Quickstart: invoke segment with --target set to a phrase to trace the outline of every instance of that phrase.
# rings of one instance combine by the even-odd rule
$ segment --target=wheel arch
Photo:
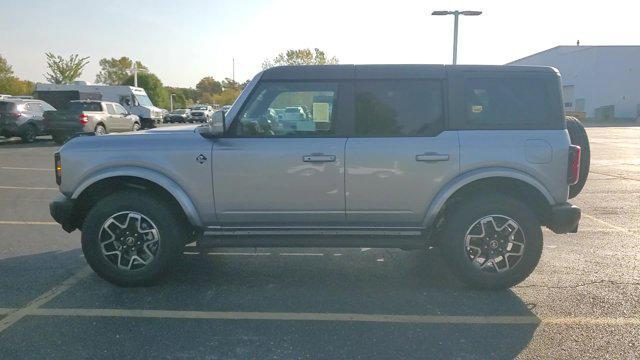
[[[551,194],[542,183],[530,175],[518,170],[506,168],[488,168],[475,170],[459,175],[442,188],[434,198],[427,210],[423,224],[423,228],[428,228],[435,224],[439,218],[443,216],[448,206],[465,197],[483,191],[494,191],[508,194],[526,201],[532,205],[541,222],[546,225],[548,210],[555,202]]]
[[[187,221],[194,227],[201,227],[202,223],[196,208],[193,202],[183,189],[174,181],[165,175],[149,169],[132,167],[123,167],[119,168],[104,170],[87,177],[75,190],[70,197],[77,202],[78,206],[79,215],[83,218],[91,205],[100,198],[120,189],[131,188],[136,188],[142,191],[149,191],[158,195],[176,206],[177,210],[181,211]],[[83,215],[83,210],[86,210]]]

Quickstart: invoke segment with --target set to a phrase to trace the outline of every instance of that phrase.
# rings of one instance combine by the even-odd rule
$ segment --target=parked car
[[[0,100],[0,135],[7,137],[20,136],[23,142],[28,143],[34,142],[37,136],[48,134],[43,126],[43,112],[56,109],[42,100],[26,99],[15,97],[9,97]]]
[[[190,116],[188,120],[191,122],[207,122],[211,119],[214,112],[213,107],[209,105],[195,105],[190,108]]]
[[[63,143],[74,134],[92,132],[98,135],[103,135],[109,133],[134,131],[138,131],[141,127],[140,118],[136,115],[131,114],[118,103],[89,100],[70,101],[65,109],[54,111],[48,111],[44,113],[44,123],[48,133],[52,135],[54,141],[59,144]]]
[[[220,110],[221,110],[226,113],[227,112],[231,109],[231,105],[225,105],[221,107]]]
[[[125,85],[114,85],[90,84],[84,81],[76,81],[70,84],[46,84],[40,83],[36,84],[36,94],[38,98],[47,101],[57,108],[64,106],[70,101],[77,100],[92,100],[113,102],[118,103],[122,106],[130,113],[138,116],[143,128],[152,128],[162,122],[164,109],[159,108],[154,105],[143,88]]]
[[[177,109],[167,114],[164,120],[165,123],[186,123],[190,118],[190,113],[188,109]]]
[[[559,73],[554,68],[518,66],[364,65],[327,66],[275,67],[261,72],[247,85],[229,112],[217,111],[209,124],[191,127],[154,129],[130,136],[78,137],[68,142],[55,155],[56,180],[63,195],[50,204],[51,216],[68,232],[81,228],[82,250],[90,266],[103,278],[120,285],[138,285],[156,281],[175,264],[186,243],[196,241],[199,247],[386,247],[408,249],[440,248],[445,262],[461,280],[476,288],[504,289],[523,281],[536,267],[543,249],[542,225],[557,233],[577,233],[581,210],[568,202],[569,189],[580,179],[580,147],[571,144],[564,115]],[[263,119],[276,116],[282,108],[304,108],[305,121],[324,123],[329,126],[273,127]]]

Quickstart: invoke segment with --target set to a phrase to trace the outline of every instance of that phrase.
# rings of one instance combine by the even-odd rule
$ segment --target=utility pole
[[[453,51],[453,58],[452,62],[454,65],[457,64],[457,55],[458,33],[458,29],[459,17],[460,15],[469,16],[478,16],[482,14],[482,11],[460,11],[457,10],[453,11],[434,11],[430,14],[435,16],[450,15],[454,15],[454,28]]]
[[[134,87],[138,87],[138,76],[137,78],[138,72],[146,72],[147,70],[137,68],[137,63],[135,62],[133,62],[132,68],[128,70],[134,75]]]
[[[174,93],[170,94],[170,111],[173,112],[173,97],[177,95],[176,94],[172,94]]]
[[[235,58],[232,58],[232,79],[235,83]]]

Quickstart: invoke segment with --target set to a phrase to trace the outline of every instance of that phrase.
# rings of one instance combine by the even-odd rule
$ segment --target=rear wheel
[[[61,145],[65,143],[68,138],[67,136],[59,134],[53,134],[52,137],[53,140],[56,144]]]
[[[175,210],[164,202],[151,196],[131,191],[122,191],[109,196],[98,202],[87,215],[82,227],[82,249],[88,263],[99,276],[117,285],[126,286],[148,285],[158,281],[176,261],[182,251],[187,233],[185,224],[180,217],[175,215]]]
[[[588,136],[584,127],[580,121],[576,118],[571,116],[566,117],[567,130],[569,134],[571,142],[574,145],[580,146],[581,150],[580,167],[580,176],[578,182],[575,184],[570,186],[569,191],[569,198],[574,198],[582,191],[587,179],[590,167],[590,148]]]
[[[107,134],[107,132],[105,128],[102,124],[97,124],[95,128],[95,135],[97,135],[98,136]]]
[[[28,124],[24,129],[22,133],[21,138],[24,143],[32,143],[35,141],[37,134],[37,128],[32,124]]]
[[[503,289],[516,285],[528,277],[537,265],[541,255],[543,240],[540,223],[534,213],[525,205],[514,198],[497,194],[491,194],[474,197],[451,210],[447,216],[442,242],[443,253],[452,271],[463,281],[472,287],[486,289]]]

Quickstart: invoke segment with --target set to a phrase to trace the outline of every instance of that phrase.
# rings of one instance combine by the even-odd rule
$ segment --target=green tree
[[[218,81],[216,81],[212,76],[208,76],[201,79],[196,86],[196,89],[202,94],[206,93],[215,94],[219,94],[222,90],[222,84]]]
[[[114,58],[104,58],[99,61],[99,65],[101,69],[96,76],[95,82],[110,85],[118,85],[123,83],[128,78],[130,69],[133,68],[134,63],[130,58],[123,56],[118,59]],[[134,62],[138,69],[148,71],[148,68],[138,61]]]
[[[1,55],[0,56],[0,79],[3,79],[14,75],[12,66],[8,64],[7,60]]]
[[[45,54],[49,71],[45,76],[46,80],[55,84],[63,84],[72,82],[78,78],[82,73],[83,68],[88,64],[89,57],[80,58],[78,54],[73,54],[67,59],[66,59],[59,55],[55,55],[48,52]]]
[[[11,65],[9,65],[6,59],[0,55],[0,94],[15,95],[31,95],[35,89],[35,85],[29,81],[22,80],[15,76]]]
[[[339,60],[335,57],[328,57],[325,52],[317,48],[312,50],[307,48],[308,49],[291,49],[279,54],[274,58],[265,60],[262,65],[263,69],[267,69],[275,66],[292,65],[317,65],[338,64]]]
[[[169,93],[160,80],[154,73],[138,73],[138,87],[143,88],[154,105],[161,108],[169,108]],[[121,85],[126,85],[133,86],[134,82],[134,76],[130,75]]]

